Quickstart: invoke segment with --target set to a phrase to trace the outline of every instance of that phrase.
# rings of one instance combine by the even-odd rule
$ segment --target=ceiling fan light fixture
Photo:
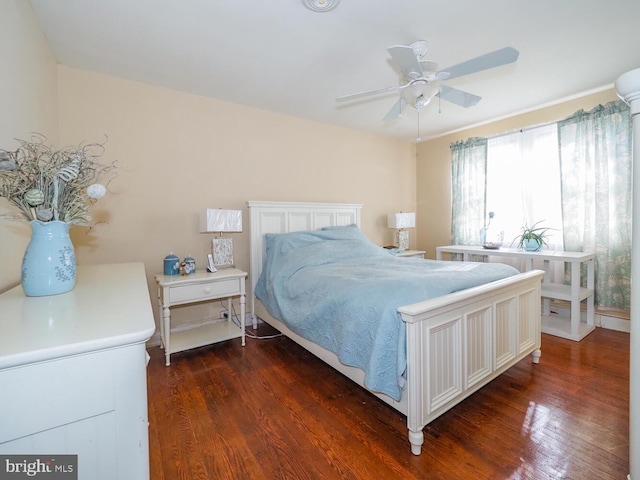
[[[318,12],[325,12],[330,11],[336,8],[340,2],[340,0],[302,0],[303,5],[307,8],[313,11]]]
[[[421,96],[416,99],[416,102],[414,106],[418,111],[425,107],[429,104],[433,97],[421,95]]]
[[[423,81],[420,81],[416,82],[406,90],[414,97],[416,98],[424,95],[428,92],[428,88],[429,88],[427,83]]]

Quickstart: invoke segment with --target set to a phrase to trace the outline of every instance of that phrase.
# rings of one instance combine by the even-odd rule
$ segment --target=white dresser
[[[0,454],[44,455],[78,454],[78,478],[89,480],[136,480],[149,478],[149,456],[146,371],[147,358],[145,343],[155,331],[155,327],[143,263],[78,266],[76,287],[69,293],[45,297],[25,297],[21,285],[0,295]]]

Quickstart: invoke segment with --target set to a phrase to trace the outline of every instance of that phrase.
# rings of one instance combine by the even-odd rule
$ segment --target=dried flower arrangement
[[[56,150],[45,144],[46,138],[39,135],[33,137],[32,141],[18,140],[20,147],[14,151],[0,150],[0,196],[18,207],[21,219],[45,221],[60,221],[71,224],[87,224],[91,222],[91,217],[88,212],[91,205],[106,194],[106,187],[115,174],[115,162],[107,165],[99,163],[99,158],[104,152],[104,144],[97,143],[80,145]]]

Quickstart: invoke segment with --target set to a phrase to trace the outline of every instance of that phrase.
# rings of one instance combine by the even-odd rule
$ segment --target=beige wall
[[[55,143],[58,137],[57,122],[57,81],[56,62],[37,24],[29,3],[23,0],[1,0],[0,5],[0,30],[2,37],[0,44],[0,62],[2,69],[0,82],[0,149],[9,150],[16,149],[18,145],[15,139],[28,139],[33,131],[43,134]],[[4,199],[0,199],[0,250],[2,258],[0,269],[0,292],[18,284],[20,280],[20,268],[22,257],[30,236],[29,223],[10,220],[3,216],[12,210]]]
[[[307,201],[363,203],[363,231],[377,244],[392,242],[393,234],[386,227],[386,213],[398,210],[413,210],[415,206],[415,145],[174,91],[61,66],[59,70],[60,138],[63,144],[100,141],[107,135],[105,160],[118,160],[119,174],[110,187],[108,195],[94,206],[93,215],[108,222],[89,231],[75,226],[71,232],[79,264],[144,261],[155,306],[155,285],[152,275],[161,271],[163,257],[173,250],[181,258],[191,253],[201,269],[210,250],[212,235],[198,233],[198,213],[205,208],[243,209],[244,232],[233,235],[236,266],[249,271],[248,200]]]
[[[619,99],[613,89],[604,91],[531,112],[463,131],[419,144],[417,148],[417,248],[426,250],[428,258],[435,258],[435,248],[440,245],[449,245],[451,241],[451,161],[450,144],[456,141],[478,136],[489,136],[517,129],[562,119],[581,109],[588,110],[598,105]]]

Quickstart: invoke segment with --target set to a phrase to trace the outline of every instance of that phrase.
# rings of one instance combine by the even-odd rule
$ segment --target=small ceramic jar
[[[190,274],[194,274],[196,270],[195,259],[189,255],[183,260],[185,272],[188,276]]]
[[[164,259],[164,267],[163,271],[164,275],[178,275],[180,268],[180,262],[179,257],[171,252]]]

